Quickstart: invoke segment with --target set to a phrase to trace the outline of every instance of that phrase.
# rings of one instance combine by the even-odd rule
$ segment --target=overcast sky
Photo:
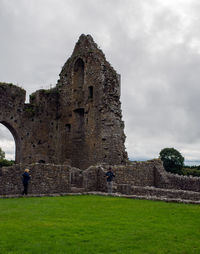
[[[194,0],[68,0],[0,0],[0,81],[17,84],[25,89],[28,95],[38,89],[45,88],[55,85],[62,66],[70,56],[76,42],[81,34],[91,34],[95,41],[105,53],[107,59],[121,76],[121,87],[122,93],[121,97],[123,116],[125,123],[126,145],[129,158],[135,160],[157,158],[162,148],[173,147],[179,150],[187,160],[200,161],[200,84],[200,0]],[[0,146],[7,152],[7,158],[11,158],[13,153],[13,139],[6,128],[0,127]]]

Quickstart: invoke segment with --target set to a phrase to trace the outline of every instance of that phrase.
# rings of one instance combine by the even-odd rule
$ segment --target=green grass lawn
[[[150,201],[98,196],[67,196],[63,197],[26,198],[6,199],[0,199],[0,254],[15,253],[21,254],[30,253],[44,254],[55,253],[67,253],[72,254],[76,253],[80,254],[85,253],[91,254],[96,253],[143,253],[141,254],[150,253],[154,254],[159,253],[185,254],[200,253],[200,206]]]

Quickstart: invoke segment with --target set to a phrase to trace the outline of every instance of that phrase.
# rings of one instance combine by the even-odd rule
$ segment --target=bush
[[[189,175],[193,176],[200,177],[200,171],[198,167],[194,168],[190,168],[184,167],[182,170],[182,174],[187,176],[191,176]]]
[[[4,159],[5,157],[5,153],[1,148],[0,146],[0,160]]]
[[[183,168],[192,169],[200,170],[200,165],[197,166],[197,165],[190,166],[186,165],[185,164]]]
[[[4,159],[0,159],[0,167],[3,167],[12,166],[14,163],[15,162],[11,160],[11,161]]]

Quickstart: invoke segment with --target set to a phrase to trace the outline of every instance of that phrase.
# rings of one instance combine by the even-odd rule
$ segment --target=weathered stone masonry
[[[106,191],[106,185],[105,172],[111,164],[115,173],[114,192],[139,195],[194,200],[200,200],[200,178],[194,177],[185,177],[166,173],[160,160],[154,160],[143,162],[128,163],[124,143],[125,139],[124,130],[124,125],[122,120],[120,100],[120,77],[106,60],[103,53],[94,42],[91,36],[81,35],[71,56],[63,67],[56,87],[48,90],[38,90],[30,96],[30,103],[25,104],[25,90],[11,84],[0,83],[0,123],[4,124],[12,133],[16,143],[16,166],[0,168],[0,195],[15,194],[20,194],[22,190],[21,175],[26,166],[31,169],[30,194],[39,194],[93,191]]]
[[[180,176],[168,173],[164,169],[160,160],[150,160],[152,161],[140,162],[135,162],[129,165],[118,165],[112,166],[112,170],[114,171],[116,176],[113,187],[113,191],[118,193],[148,197],[167,198],[198,201],[200,198],[200,178],[196,177],[192,177]],[[105,177],[105,173],[109,165],[101,165],[91,166],[87,169],[83,170],[65,165],[41,164],[38,163],[34,164],[28,165],[31,170],[31,177],[32,177],[29,188],[29,194],[45,194],[77,192],[90,192],[92,191],[103,192],[107,191]],[[22,164],[9,167],[0,168],[0,195],[17,194],[21,194],[22,190],[21,174],[27,165]]]
[[[0,122],[9,128],[15,138],[16,146],[16,163],[33,163],[37,162],[61,164],[66,163],[83,169],[100,162],[111,164],[122,164],[127,160],[127,156],[124,145],[125,138],[121,112],[120,97],[120,77],[106,60],[103,53],[94,42],[91,36],[81,35],[76,45],[72,55],[64,65],[60,74],[60,78],[55,88],[47,90],[41,90],[37,91],[30,96],[30,103],[25,105],[25,91],[19,87],[8,84],[0,84]]]

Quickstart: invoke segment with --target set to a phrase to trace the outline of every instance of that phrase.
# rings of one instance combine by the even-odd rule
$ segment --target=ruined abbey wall
[[[0,122],[9,128],[14,137],[16,144],[16,163],[34,163],[36,162],[62,164],[66,163],[76,167],[84,169],[97,163],[122,164],[127,160],[124,143],[125,139],[124,130],[124,125],[122,120],[120,100],[120,77],[107,61],[103,53],[89,35],[81,35],[77,43],[71,56],[63,67],[56,87],[48,90],[41,90],[37,91],[30,96],[30,103],[25,105],[25,91],[18,87],[10,84],[0,83]]]
[[[37,163],[36,164],[26,165],[16,165],[9,167],[0,168],[0,196],[14,194],[20,195],[23,189],[21,178],[24,168],[27,167],[30,169],[31,179],[29,186],[29,194],[43,194],[47,195],[57,193],[63,194],[77,192],[87,193],[94,192],[107,192],[107,190],[105,174],[109,166],[104,164],[101,165],[91,166],[87,169],[83,170],[66,165],[43,164]],[[164,169],[161,161],[157,159],[144,162],[135,162],[128,165],[116,165],[112,166],[112,169],[115,174],[113,185],[113,192],[129,195],[145,196],[146,198],[150,197],[171,198],[178,200],[192,200],[196,201],[200,200],[200,178],[194,177],[180,176],[168,173]]]
[[[63,66],[59,80],[53,89],[37,91],[30,96],[30,103],[25,103],[25,92],[22,88],[6,83],[0,83],[0,123],[4,124],[11,132],[15,140],[16,148],[16,166],[0,168],[0,195],[15,194],[21,194],[22,188],[21,175],[26,167],[30,168],[31,178],[29,189],[29,194],[44,194],[78,192],[107,191],[105,173],[110,165],[116,176],[114,180],[114,192],[132,195],[160,196],[164,197],[196,200],[200,200],[200,178],[174,175],[166,172],[160,160],[153,160],[145,162],[128,162],[124,144],[125,140],[124,125],[122,119],[120,99],[120,77],[107,61],[103,53],[90,36],[81,35],[71,56]]]

